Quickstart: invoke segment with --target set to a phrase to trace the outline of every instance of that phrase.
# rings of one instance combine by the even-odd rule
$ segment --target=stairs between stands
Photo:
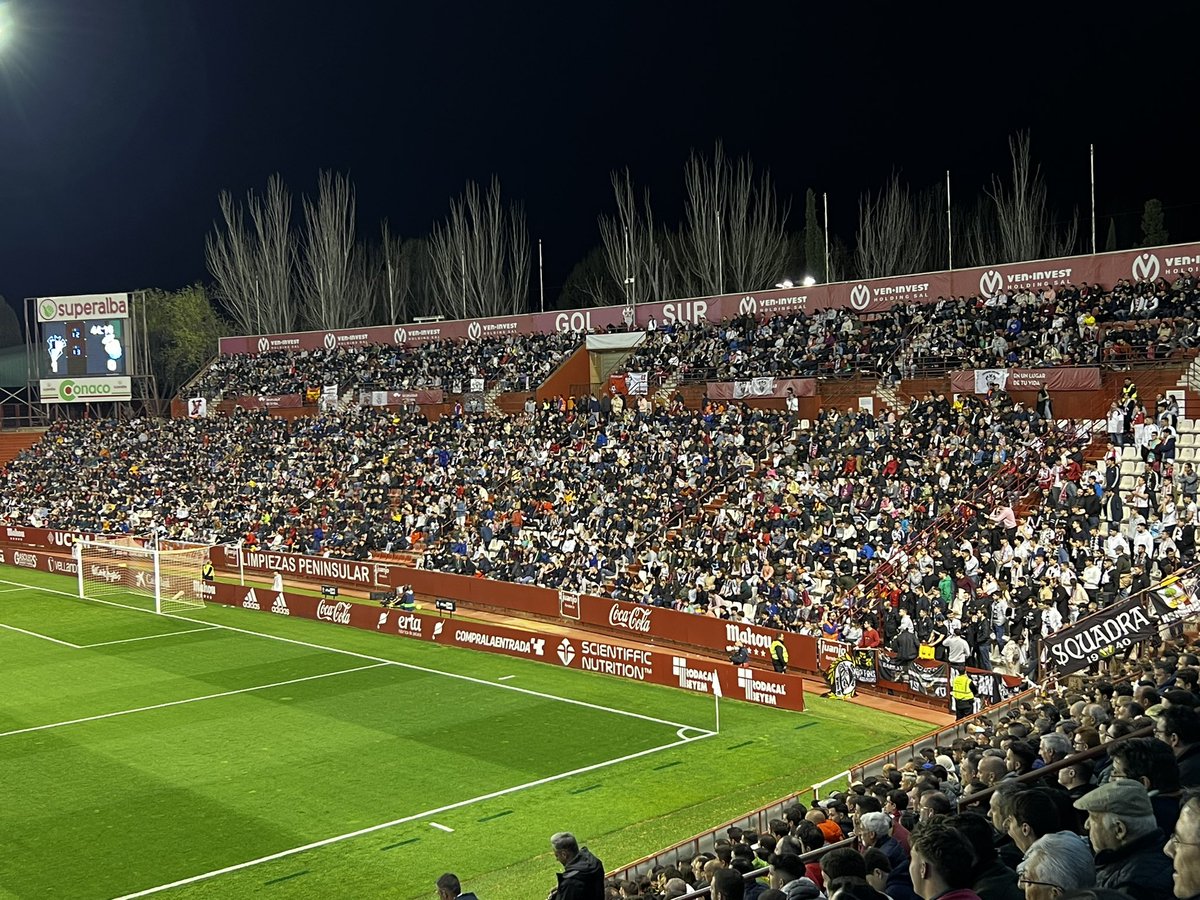
[[[679,383],[679,378],[674,376],[669,376],[655,392],[652,399],[656,406],[669,406],[675,390]]]
[[[497,399],[501,393],[502,384],[498,382],[492,388],[486,391],[483,398],[483,402],[485,414],[488,418],[500,418],[504,416],[503,411],[498,404]]]
[[[872,390],[873,396],[887,408],[891,409],[899,416],[905,415],[909,409],[909,405],[901,396],[895,387],[888,387],[879,381]]]
[[[1177,387],[1200,392],[1200,354],[1192,359],[1187,369],[1185,370],[1176,383]]]
[[[35,445],[41,438],[45,429],[22,429],[20,430],[0,432],[0,465],[5,465],[14,459],[23,451]]]

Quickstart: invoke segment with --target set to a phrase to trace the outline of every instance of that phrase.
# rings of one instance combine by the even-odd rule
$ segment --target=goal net
[[[204,607],[202,570],[210,557],[210,546],[172,541],[153,541],[137,537],[114,537],[106,540],[77,540],[73,546],[78,565],[79,597],[96,599],[112,599],[135,605],[145,605],[160,614]]]

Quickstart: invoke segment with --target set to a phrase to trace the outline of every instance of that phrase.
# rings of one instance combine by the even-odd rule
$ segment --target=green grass
[[[0,824],[7,845],[0,859],[0,897],[113,898],[356,832],[362,834],[162,892],[161,897],[430,897],[436,877],[449,870],[488,900],[543,897],[555,881],[547,837],[556,830],[573,830],[611,869],[840,771],[850,764],[928,729],[920,722],[810,695],[806,713],[790,713],[724,700],[720,735],[714,735],[712,698],[552,666],[217,605],[174,618],[71,598],[72,579],[0,567],[0,655],[0,748],[4,791]]]

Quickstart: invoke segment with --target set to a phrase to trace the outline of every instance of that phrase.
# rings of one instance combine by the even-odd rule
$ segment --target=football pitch
[[[145,598],[118,594],[104,601],[78,600],[72,578],[0,566],[0,832],[7,843],[0,859],[0,898],[430,897],[437,877],[448,870],[487,900],[545,897],[558,871],[547,841],[552,832],[571,829],[612,869],[798,789],[930,728],[921,722],[810,695],[804,714],[722,700],[720,733],[715,733],[713,700],[703,695],[309,621],[219,606],[167,617],[147,612]]]

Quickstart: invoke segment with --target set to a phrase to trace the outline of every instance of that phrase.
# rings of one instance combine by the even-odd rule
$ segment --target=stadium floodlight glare
[[[816,282],[816,280],[813,276],[809,275],[804,277],[802,283],[804,287],[809,287],[813,286]]]
[[[776,288],[785,289],[794,287],[793,281],[789,278],[785,278],[780,282],[775,285]]]
[[[11,4],[5,0],[0,0],[0,51],[3,51],[10,42],[16,29],[15,17],[13,16]]]

